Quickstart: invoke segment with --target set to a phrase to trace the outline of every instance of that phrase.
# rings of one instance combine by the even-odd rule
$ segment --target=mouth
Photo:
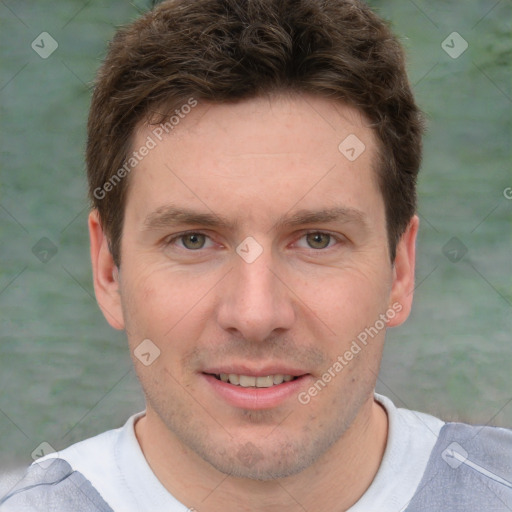
[[[313,377],[309,373],[289,368],[250,369],[241,367],[238,374],[235,368],[211,368],[201,373],[205,383],[216,398],[233,407],[246,410],[273,409],[293,400],[304,387],[308,385]]]
[[[211,375],[216,379],[225,383],[246,388],[268,388],[280,385],[287,382],[290,382],[299,378],[299,376],[295,376],[282,374],[278,374],[263,376],[254,376],[235,374],[219,373],[221,374],[206,374]]]
[[[293,404],[293,399],[311,382],[314,377],[303,368],[296,367],[283,363],[271,363],[257,367],[253,364],[251,365],[239,362],[203,368],[200,374],[209,391],[215,399],[239,409],[252,409],[252,410],[277,408],[286,404]]]

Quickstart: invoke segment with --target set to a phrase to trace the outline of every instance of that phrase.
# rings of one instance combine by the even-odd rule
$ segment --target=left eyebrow
[[[318,210],[300,210],[288,216],[282,216],[274,225],[274,229],[279,229],[286,226],[295,226],[307,224],[311,224],[332,223],[336,222],[341,223],[353,223],[358,224],[365,229],[368,227],[368,221],[365,213],[356,209],[348,207],[335,207],[333,208]]]

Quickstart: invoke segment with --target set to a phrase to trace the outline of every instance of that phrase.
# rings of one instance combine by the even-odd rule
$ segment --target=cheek
[[[143,270],[131,268],[127,261],[123,263],[120,286],[121,299],[128,338],[131,344],[136,343],[136,340],[147,338],[155,340],[159,337],[158,334],[161,329],[158,327],[164,315],[166,304],[162,302],[162,291],[164,287],[158,286],[158,282],[152,278],[151,273]]]
[[[366,327],[373,324],[387,308],[391,286],[391,270],[388,276],[378,271],[373,266],[354,266],[341,269],[334,269],[328,273],[320,272],[302,281],[297,288],[297,294],[316,316],[321,321],[330,328],[331,334],[335,334],[337,339],[346,340],[355,336]]]
[[[124,281],[121,296],[129,341],[146,338],[152,339],[163,351],[170,344],[175,344],[186,336],[195,338],[202,325],[202,321],[207,315],[206,313],[211,307],[207,293],[209,280],[205,279],[199,287],[186,276],[164,270],[139,266],[137,270],[132,273],[133,278]]]

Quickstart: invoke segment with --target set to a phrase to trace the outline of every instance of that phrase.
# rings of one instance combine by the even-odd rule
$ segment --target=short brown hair
[[[189,101],[232,102],[281,91],[311,93],[354,106],[367,116],[379,142],[379,160],[376,164],[379,185],[384,199],[391,262],[395,257],[396,245],[414,213],[416,206],[416,179],[421,160],[423,123],[421,113],[415,103],[405,70],[403,49],[384,21],[359,0],[170,0],[162,3],[127,27],[117,31],[98,74],[88,122],[87,164],[90,196],[93,206],[97,208],[116,264],[120,265],[120,244],[128,179],[113,181],[129,155],[134,130],[142,122],[149,122],[158,110],[163,116]],[[106,183],[110,183],[108,197],[104,200]]]

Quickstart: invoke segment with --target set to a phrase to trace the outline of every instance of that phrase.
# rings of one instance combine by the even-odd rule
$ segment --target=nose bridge
[[[275,275],[271,270],[273,265],[271,258],[261,256],[259,260],[251,263],[243,262],[239,262],[236,274],[238,282],[235,287],[239,295],[239,299],[246,303],[248,306],[255,305],[253,306],[263,307],[270,305],[275,301],[278,291],[276,287]]]
[[[238,255],[234,260],[234,267],[230,275],[230,279],[225,285],[222,293],[218,319],[221,326],[228,330],[237,330],[245,339],[254,341],[265,340],[275,329],[289,329],[293,323],[294,313],[290,295],[275,274],[276,265],[270,249],[263,251],[254,259]]]

